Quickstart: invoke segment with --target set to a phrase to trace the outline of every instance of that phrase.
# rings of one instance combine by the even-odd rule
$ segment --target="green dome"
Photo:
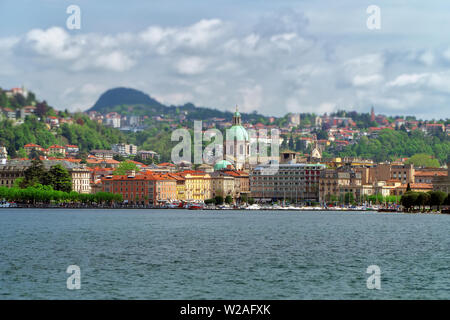
[[[226,131],[226,140],[236,139],[238,141],[248,141],[249,139],[248,134],[245,128],[240,125],[233,125],[231,128]]]
[[[221,160],[217,162],[214,166],[214,170],[216,171],[220,170],[225,169],[229,166],[227,165],[232,165],[232,163],[226,160]]]
[[[239,112],[237,110],[234,114],[235,117],[240,117],[241,116]]]

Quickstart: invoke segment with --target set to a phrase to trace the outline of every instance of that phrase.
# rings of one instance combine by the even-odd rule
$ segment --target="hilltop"
[[[130,88],[119,87],[108,90],[102,94],[94,105],[87,111],[107,112],[109,109],[119,105],[146,105],[151,107],[162,108],[165,106],[163,105],[148,95],[138,90]]]
[[[224,111],[214,108],[197,106],[192,103],[188,103],[181,105],[166,105],[160,102],[143,92],[135,89],[119,87],[110,89],[103,93],[92,107],[85,112],[95,111],[104,114],[111,112],[117,112],[122,115],[129,115],[146,116],[150,117],[163,115],[166,117],[172,117],[181,114],[186,114],[187,120],[204,120],[214,118],[222,118],[231,119],[233,112],[225,110]],[[264,121],[270,117],[262,116],[256,112],[250,113],[241,113],[242,117],[244,121]]]

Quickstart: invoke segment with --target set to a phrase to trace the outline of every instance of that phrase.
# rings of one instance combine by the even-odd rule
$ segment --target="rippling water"
[[[0,299],[450,299],[450,216],[355,212],[209,211],[165,210],[142,210],[0,209]],[[381,290],[369,290],[366,286],[366,270],[369,265],[378,265],[381,269]],[[68,290],[66,286],[68,265],[78,265],[81,269],[81,290]]]

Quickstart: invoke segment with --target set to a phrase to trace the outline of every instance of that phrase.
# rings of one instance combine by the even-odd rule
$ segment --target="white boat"
[[[261,208],[258,204],[255,204],[251,205],[247,207],[246,206],[246,210],[260,210]]]

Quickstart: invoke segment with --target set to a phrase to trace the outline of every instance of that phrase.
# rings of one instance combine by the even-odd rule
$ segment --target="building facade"
[[[319,164],[274,164],[270,165],[259,165],[250,172],[250,185],[251,195],[255,200],[266,201],[277,201],[290,199],[295,202],[319,202],[319,186],[320,172],[325,169],[325,165]]]

